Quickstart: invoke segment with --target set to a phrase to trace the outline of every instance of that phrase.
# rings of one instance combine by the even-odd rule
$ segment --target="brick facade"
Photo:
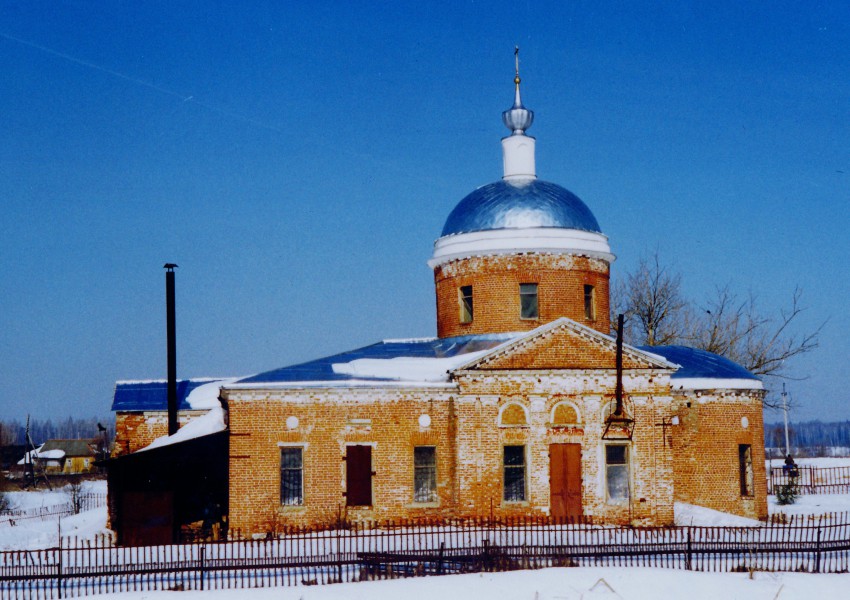
[[[555,254],[517,254],[509,255],[471,257],[439,265],[434,269],[437,310],[437,331],[439,338],[474,334],[528,331],[563,316],[607,334],[610,330],[609,311],[609,264],[602,260],[579,256]],[[534,319],[521,319],[520,313],[519,287],[521,283],[538,283],[539,317]],[[470,323],[461,323],[459,290],[461,286],[473,286],[474,316]],[[585,319],[584,285],[594,286],[595,319]]]
[[[116,433],[112,456],[115,457],[135,452],[149,445],[157,438],[167,435],[168,427],[167,411],[122,411],[116,412]],[[206,410],[186,410],[178,412],[178,426],[181,427],[193,419],[206,413]]]
[[[552,515],[550,452],[552,444],[576,444],[580,446],[581,513],[603,523],[672,524],[675,499],[755,518],[766,517],[766,493],[760,391],[674,391],[670,378],[673,368],[631,349],[623,379],[626,416],[634,420],[631,435],[616,427],[606,430],[606,418],[613,410],[615,394],[614,344],[577,327],[559,327],[541,332],[484,357],[465,370],[455,371],[452,382],[434,387],[223,389],[230,413],[230,525],[248,534],[264,534],[283,523],[330,524],[341,516],[354,520],[465,516]],[[346,449],[348,445],[369,445],[372,453],[372,506],[346,507]],[[281,447],[303,449],[303,500],[296,506],[281,505]],[[436,499],[428,502],[414,502],[414,447],[433,446],[436,454]],[[628,499],[609,498],[606,447],[626,446]],[[525,497],[516,501],[506,500],[505,446],[523,448]],[[751,445],[753,486],[750,495],[741,495],[738,446]],[[550,357],[545,368],[529,367],[540,354]]]
[[[675,410],[680,422],[673,435],[675,484],[677,500],[757,519],[767,519],[767,484],[765,462],[763,412],[762,401],[764,392],[757,390],[738,391],[730,390],[681,391],[675,399]],[[739,471],[739,449],[742,444],[751,447],[752,476],[753,488],[750,495],[742,495]]]

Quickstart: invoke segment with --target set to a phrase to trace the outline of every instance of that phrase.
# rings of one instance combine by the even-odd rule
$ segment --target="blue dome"
[[[561,186],[540,180],[534,179],[516,183],[503,180],[480,187],[465,197],[454,209],[449,216],[442,231],[442,236],[488,230],[516,228],[546,227],[572,229],[601,233],[598,223],[589,208],[576,196]]]

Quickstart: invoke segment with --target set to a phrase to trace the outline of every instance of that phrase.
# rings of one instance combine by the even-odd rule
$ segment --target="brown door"
[[[551,515],[556,518],[565,519],[563,518],[575,519],[582,516],[581,482],[581,444],[550,444],[550,499]]]
[[[136,492],[126,491],[120,496],[120,539],[122,544],[130,546],[157,545],[174,544],[173,513],[173,494],[169,492]]]
[[[372,506],[372,467],[371,446],[363,445],[352,445],[346,447],[346,506]]]

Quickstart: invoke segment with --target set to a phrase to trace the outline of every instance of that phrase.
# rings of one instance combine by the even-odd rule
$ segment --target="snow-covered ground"
[[[818,598],[827,599],[846,597],[850,584],[850,574],[823,575],[757,572],[752,575],[735,573],[704,573],[663,569],[614,567],[561,568],[503,573],[458,575],[308,587],[253,589],[249,592],[253,600],[367,600],[435,598],[474,600],[584,600],[599,599],[646,600],[660,598],[686,598],[690,600],[735,598],[784,600]],[[0,549],[44,548],[56,545],[60,526],[57,520],[42,521],[33,519],[0,528]],[[769,498],[770,514],[817,515],[832,512],[850,511],[850,494],[800,496],[793,506],[777,506],[774,497]],[[758,522],[696,506],[676,503],[676,524],[705,525],[757,526]],[[101,508],[61,519],[62,535],[92,540],[105,533],[106,508]],[[11,498],[18,509],[67,503],[67,494],[61,491],[49,492],[13,492]],[[181,593],[181,598],[192,599],[232,600],[246,597],[246,589]],[[125,600],[165,600],[175,593],[166,591],[105,594],[99,597]],[[798,464],[822,467],[850,466],[850,459],[799,459]],[[105,493],[105,482],[95,482],[87,491]],[[774,466],[781,467],[781,460]]]
[[[43,520],[36,518],[14,520],[14,525],[0,523],[0,550],[35,549],[54,547],[58,544],[60,529],[63,538],[75,538],[93,541],[97,536],[109,534],[106,528],[106,506],[83,512],[77,515]],[[66,488],[57,488],[52,491],[46,490],[33,491],[7,492],[13,509],[24,510],[60,505],[69,502],[70,498]],[[83,493],[106,494],[106,481],[85,481],[83,485]]]
[[[679,599],[698,600],[737,599],[760,600],[809,600],[816,597],[823,600],[845,598],[850,587],[850,574],[826,575],[757,572],[751,577],[744,573],[706,573],[648,568],[554,568],[532,571],[459,575],[303,587],[180,592],[180,600],[241,600],[250,594],[251,600],[395,600],[399,598],[414,600],[439,598],[445,600],[636,600]],[[120,600],[167,600],[175,597],[174,592],[133,592],[98,596]]]

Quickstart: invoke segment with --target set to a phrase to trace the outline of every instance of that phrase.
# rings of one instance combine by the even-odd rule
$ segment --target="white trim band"
[[[432,269],[441,264],[473,256],[514,254],[532,252],[582,255],[600,259],[612,264],[616,257],[611,253],[607,237],[603,234],[571,229],[547,227],[502,229],[472,232],[445,236],[435,241],[433,257],[428,261],[428,266]]]

